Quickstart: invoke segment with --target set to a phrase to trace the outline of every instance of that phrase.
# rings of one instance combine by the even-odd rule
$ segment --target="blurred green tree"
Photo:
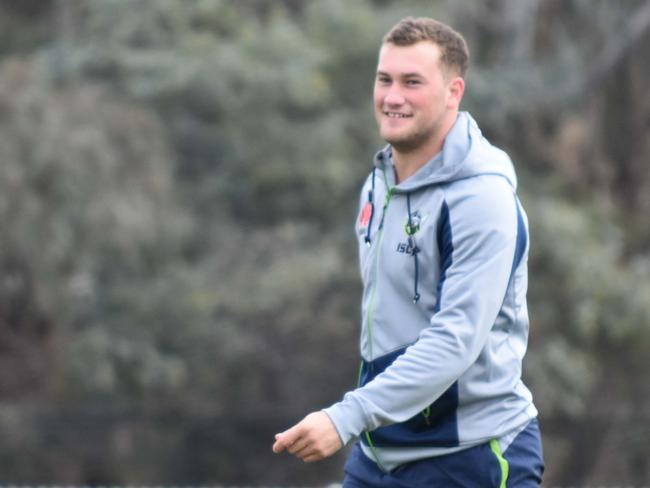
[[[514,154],[531,223],[530,287],[531,341],[525,372],[542,415],[550,484],[639,483],[650,475],[643,439],[647,437],[650,290],[647,282],[650,236],[645,221],[649,180],[645,168],[650,108],[643,94],[650,72],[642,46],[648,38],[649,2],[519,2],[507,0],[484,2],[361,0],[357,2],[192,0],[187,2],[144,0],[66,1],[0,5],[0,313],[0,471],[17,482],[105,483],[316,483],[340,477],[341,457],[309,468],[270,455],[271,436],[307,411],[335,401],[355,380],[359,291],[352,225],[359,186],[369,170],[373,152],[381,146],[372,117],[370,95],[378,45],[385,30],[403,15],[432,15],[454,24],[468,37],[474,58],[465,102],[491,139]]]

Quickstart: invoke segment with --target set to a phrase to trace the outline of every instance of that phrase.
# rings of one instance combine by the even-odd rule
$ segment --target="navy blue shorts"
[[[345,466],[346,475],[343,484],[343,488],[431,488],[439,487],[450,488],[536,488],[540,485],[544,468],[541,438],[537,420],[533,419],[517,436],[502,454],[494,444],[488,443],[447,455],[430,458],[402,465],[389,473],[382,472],[375,463],[366,457],[357,443],[354,447]]]

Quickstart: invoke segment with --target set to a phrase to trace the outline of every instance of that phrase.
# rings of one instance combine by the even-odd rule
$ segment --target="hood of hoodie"
[[[399,192],[412,192],[424,187],[436,184],[447,183],[457,180],[484,174],[495,174],[505,177],[515,190],[517,183],[515,172],[510,158],[505,152],[492,145],[482,134],[477,124],[468,112],[459,112],[457,119],[444,141],[442,150],[415,173],[394,187],[394,191]],[[392,158],[392,147],[388,145],[376,154],[374,161],[375,166],[386,173],[394,182],[394,164]]]

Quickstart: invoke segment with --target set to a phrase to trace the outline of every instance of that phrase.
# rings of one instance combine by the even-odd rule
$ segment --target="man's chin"
[[[385,131],[380,134],[385,141],[393,146],[403,145],[404,144],[408,144],[411,137],[407,134],[402,134],[389,131]]]
[[[393,134],[382,135],[382,138],[395,149],[400,152],[408,152],[414,149],[418,144],[415,138],[406,136],[397,136]]]

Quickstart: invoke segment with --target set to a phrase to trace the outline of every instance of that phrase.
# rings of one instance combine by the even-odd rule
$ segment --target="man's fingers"
[[[296,425],[285,431],[275,436],[276,441],[273,446],[273,452],[279,453],[286,449],[290,448],[300,436],[301,429]]]
[[[310,441],[306,438],[302,437],[295,441],[292,445],[287,448],[287,451],[291,454],[300,457],[299,453],[310,445]]]
[[[315,441],[309,441],[305,442],[301,440],[299,443],[304,447],[300,448],[299,445],[292,454],[301,459],[305,462],[312,462],[321,460],[331,455],[333,453]]]
[[[301,446],[300,448],[294,450],[291,454],[300,459],[306,462],[306,458],[307,459],[314,456],[318,451],[314,443],[308,442],[300,442]]]
[[[277,454],[278,453],[282,452],[284,450],[284,446],[279,440],[277,435],[276,434],[276,439],[272,447],[272,451]]]
[[[317,412],[309,415],[300,422],[284,432],[276,434],[272,452],[278,453],[285,451],[301,459],[306,462],[311,462],[318,461],[332,455],[342,447],[340,439],[330,418],[324,412]]]
[[[285,436],[285,432],[280,434],[276,434],[275,437],[276,440],[272,448],[274,453],[280,453],[291,446],[292,443],[289,438]]]
[[[310,463],[322,460],[325,457],[321,454],[316,452],[314,452],[302,458],[302,460],[306,463]]]
[[[273,452],[277,454],[277,453],[281,453],[285,448],[284,444],[279,440],[278,440],[276,435],[276,440],[272,447]]]
[[[282,444],[282,441],[275,443],[283,445],[281,450],[285,450],[290,454],[304,460],[308,457],[313,456],[317,451],[316,443],[312,441],[309,437],[300,437],[290,444]],[[273,450],[276,452],[280,452],[282,451],[277,451]]]

